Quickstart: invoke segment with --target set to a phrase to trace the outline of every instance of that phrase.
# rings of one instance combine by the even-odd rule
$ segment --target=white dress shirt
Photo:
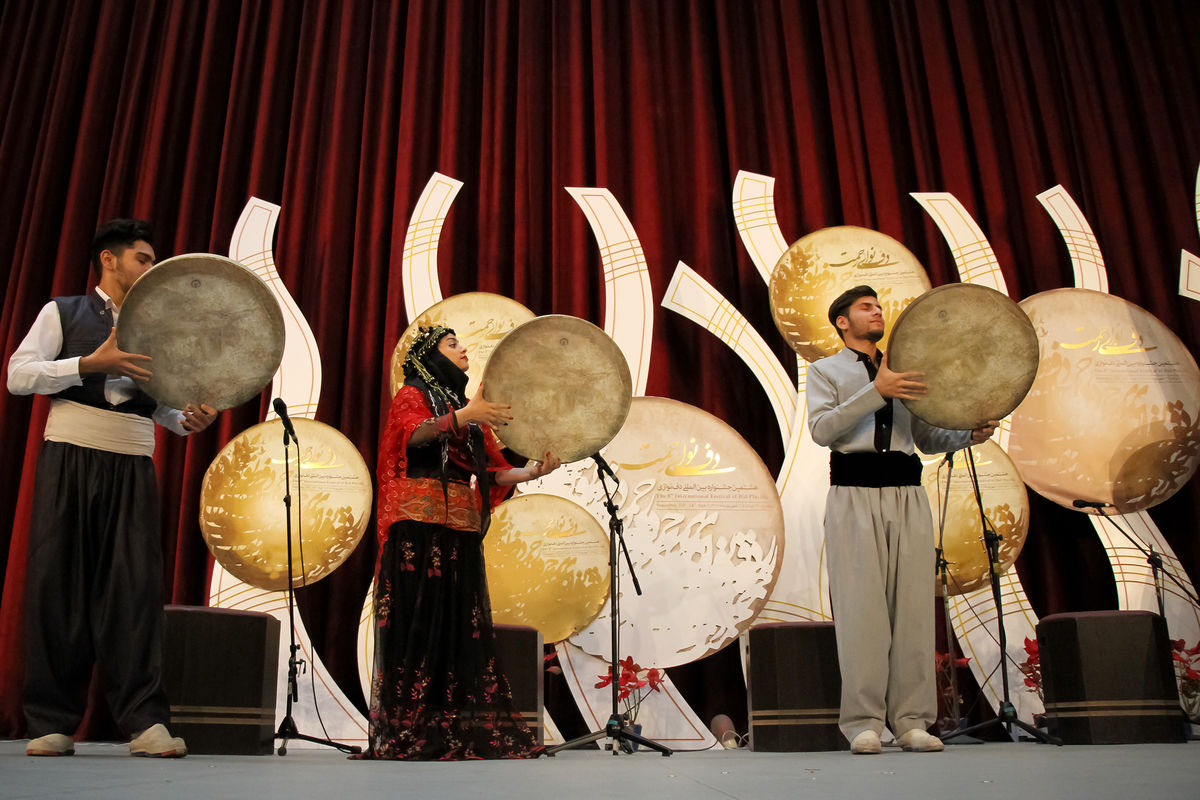
[[[55,394],[70,387],[82,385],[83,380],[79,370],[79,357],[56,359],[63,345],[63,332],[57,304],[52,299],[43,307],[31,328],[9,360],[7,386],[13,395],[44,394]],[[117,405],[132,398],[138,387],[133,379],[125,376],[107,375],[104,388],[105,398],[110,404]],[[153,414],[153,421],[180,435],[189,434],[182,424],[184,418],[181,411],[159,404]],[[96,291],[111,312],[116,325],[119,311],[103,291],[97,287]]]

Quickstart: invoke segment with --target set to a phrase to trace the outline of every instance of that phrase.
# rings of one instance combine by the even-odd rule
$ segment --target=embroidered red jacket
[[[456,432],[449,429],[433,440],[418,446],[437,454],[441,436],[449,436],[449,465],[450,479],[444,486],[440,477],[409,476],[409,438],[418,426],[433,416],[423,392],[414,386],[404,385],[393,398],[381,442],[378,469],[377,530],[381,551],[391,524],[406,519],[445,525],[455,530],[478,531],[480,527],[481,491],[472,475],[474,467],[468,445],[466,427]],[[491,427],[483,426],[489,473],[512,469],[502,455],[499,441]],[[493,508],[509,494],[511,488],[492,484],[488,501]]]

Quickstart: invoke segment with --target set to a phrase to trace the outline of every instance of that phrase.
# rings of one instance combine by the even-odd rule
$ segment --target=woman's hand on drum
[[[456,412],[459,426],[473,422],[485,424],[495,428],[504,426],[514,418],[510,415],[511,406],[486,400],[483,396],[483,387],[481,384],[472,398],[460,411]]]
[[[527,480],[535,480],[556,470],[561,464],[560,459],[548,451],[540,462],[533,462],[527,465],[528,476]]]
[[[885,352],[874,381],[875,386],[880,395],[886,398],[893,398],[914,400],[924,396],[928,390],[924,380],[924,374],[920,372],[908,372],[900,373],[892,371],[888,365],[888,358]]]
[[[548,451],[542,461],[530,461],[525,467],[515,468],[496,473],[495,478],[496,484],[500,486],[509,486],[538,479],[556,470],[561,464],[560,459]]]
[[[972,430],[970,441],[971,445],[976,445],[981,444],[990,438],[1000,423],[998,420],[990,420],[978,427]]]

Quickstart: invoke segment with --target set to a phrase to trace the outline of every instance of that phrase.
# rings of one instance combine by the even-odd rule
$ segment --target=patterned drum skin
[[[628,414],[632,397],[632,382],[628,365],[618,345],[601,329],[584,320],[566,315],[547,315],[522,324],[503,338],[491,355],[483,379],[484,395],[487,400],[511,405],[513,421],[496,432],[506,447],[529,459],[542,460],[549,451],[567,463],[596,454],[618,433]]]
[[[277,299],[257,275],[234,260],[211,254],[186,254],[164,260],[142,275],[131,288],[122,306],[117,333],[118,345],[123,351],[151,356],[152,377],[141,387],[161,404],[174,408],[203,403],[220,410],[236,407],[262,393],[282,362],[285,338],[283,316]]]
[[[1133,513],[1164,502],[1190,480],[1200,463],[1200,369],[1182,342],[1164,324],[1147,311],[1119,297],[1086,289],[1066,288],[1035,294],[1020,303],[1033,323],[1041,345],[1041,363],[1032,388],[1013,416],[1008,449],[1028,486],[1049,499],[1071,509],[1075,500],[1110,503],[1121,513]]]
[[[623,428],[604,450],[604,456],[621,482],[614,492],[628,550],[643,591],[637,595],[622,558],[619,585],[621,654],[642,665],[663,668],[688,663],[722,649],[748,627],[762,609],[779,574],[784,555],[783,512],[774,479],[756,452],[725,422],[692,405],[661,397],[636,397]],[[603,522],[608,518],[595,464],[588,461],[567,465],[525,488],[568,497]],[[606,660],[611,656],[610,613],[606,606],[595,621],[569,640],[592,655]]]
[[[887,360],[891,369],[898,372],[922,371],[929,393],[918,399],[901,401],[913,414],[932,425],[953,430],[971,430],[988,421],[1004,419],[1017,407],[1032,385],[1038,366],[1038,338],[1030,321],[1019,305],[1007,296],[988,287],[960,283],[938,287],[915,299],[900,315],[894,326]]]

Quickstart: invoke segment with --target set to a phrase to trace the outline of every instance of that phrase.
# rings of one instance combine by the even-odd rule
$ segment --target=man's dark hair
[[[859,299],[869,296],[878,299],[876,291],[868,285],[859,285],[844,292],[835,299],[829,307],[828,318],[841,339],[845,340],[842,332],[836,323],[837,317],[847,315],[849,308]]]
[[[97,277],[101,277],[102,271],[100,255],[106,249],[119,257],[124,250],[139,240],[145,241],[153,247],[151,226],[146,221],[133,219],[112,219],[99,227],[91,244],[90,252],[91,262]]]

